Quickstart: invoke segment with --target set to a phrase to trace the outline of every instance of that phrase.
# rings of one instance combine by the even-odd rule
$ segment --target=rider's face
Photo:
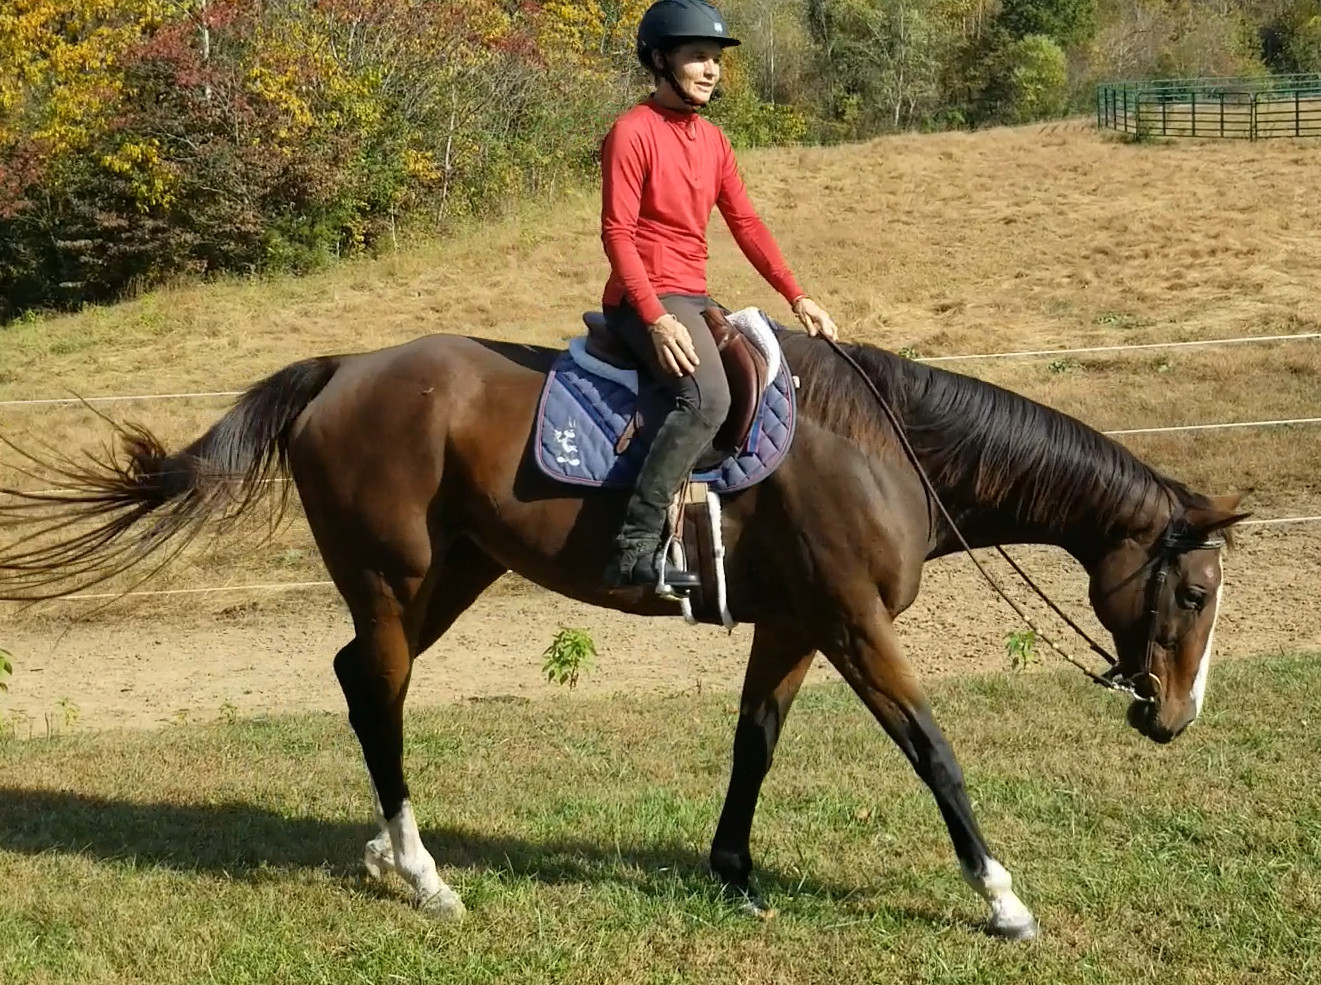
[[[697,40],[684,43],[670,53],[669,60],[674,77],[683,91],[699,105],[706,105],[710,100],[721,73],[720,63],[724,49],[719,44],[709,41]]]

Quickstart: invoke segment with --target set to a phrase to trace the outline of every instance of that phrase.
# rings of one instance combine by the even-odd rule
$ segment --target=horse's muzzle
[[[1168,744],[1182,732],[1183,728],[1172,730],[1159,721],[1159,707],[1155,702],[1141,701],[1134,701],[1129,704],[1126,717],[1129,724],[1142,735],[1160,744]]]

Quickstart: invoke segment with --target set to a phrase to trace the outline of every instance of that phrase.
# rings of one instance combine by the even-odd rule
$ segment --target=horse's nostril
[[[1127,713],[1127,719],[1130,726],[1145,734],[1149,723],[1149,705],[1140,701],[1132,701],[1129,706]]]
[[[1157,742],[1163,744],[1171,742],[1178,733],[1153,722],[1149,727],[1147,733],[1148,737]]]

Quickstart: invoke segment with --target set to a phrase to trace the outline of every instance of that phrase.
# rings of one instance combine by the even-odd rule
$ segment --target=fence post
[[[1294,91],[1295,99],[1295,137],[1301,137],[1301,87],[1296,87]]]
[[[1197,113],[1196,88],[1190,90],[1190,96],[1191,136],[1197,137]]]

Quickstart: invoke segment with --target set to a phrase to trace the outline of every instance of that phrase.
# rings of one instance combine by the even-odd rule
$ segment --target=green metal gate
[[[1164,79],[1139,82],[1104,83],[1097,88],[1097,127],[1114,130],[1138,137],[1194,137],[1256,140],[1275,137],[1321,137],[1321,74],[1239,78]]]

